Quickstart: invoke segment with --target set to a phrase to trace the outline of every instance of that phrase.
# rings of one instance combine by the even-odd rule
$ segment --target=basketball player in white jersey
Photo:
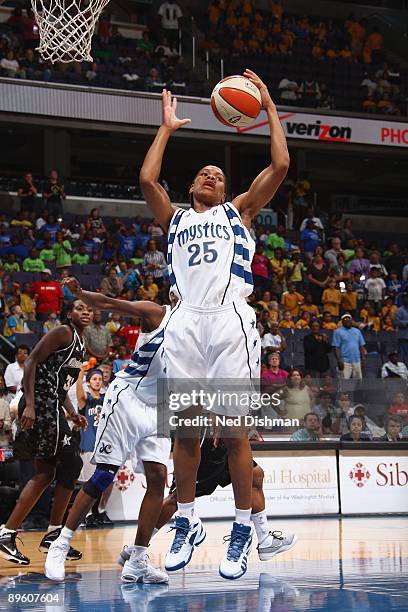
[[[277,111],[266,86],[254,72],[247,69],[243,75],[259,88],[270,128],[270,163],[255,179],[246,192],[226,203],[226,178],[221,168],[208,164],[195,175],[190,188],[191,207],[188,211],[172,207],[168,194],[158,182],[166,146],[172,134],[191,120],[176,117],[177,100],[165,89],[162,95],[163,118],[162,123],[144,161],[140,174],[140,184],[143,194],[155,217],[168,232],[168,263],[172,290],[182,301],[167,327],[165,355],[169,384],[173,386],[173,380],[188,379],[212,381],[217,379],[258,380],[260,373],[260,343],[254,312],[244,299],[253,292],[251,264],[255,246],[249,232],[252,220],[272,198],[286,175],[289,164],[289,154]],[[189,563],[194,547],[205,539],[205,531],[194,511],[195,486],[200,457],[199,436],[178,428],[174,447],[174,468],[178,494],[178,515],[176,519],[174,541],[166,557],[166,569],[173,572]],[[251,510],[252,454],[246,431],[239,428],[222,434],[228,449],[228,459],[235,500],[236,514],[227,550],[220,566],[220,576],[230,579],[240,578],[245,572],[252,541],[250,520]],[[193,406],[182,412],[185,417],[196,414],[197,407]],[[235,414],[242,415],[242,408],[236,405]]]
[[[59,537],[50,547],[45,565],[45,575],[52,580],[61,581],[65,576],[65,562],[71,539],[98,496],[106,490],[113,481],[116,473],[135,450],[138,461],[137,471],[145,472],[147,489],[140,509],[135,543],[122,571],[123,582],[168,583],[168,577],[166,573],[151,566],[148,561],[147,548],[161,510],[167,471],[166,467],[170,452],[170,439],[157,436],[157,378],[165,378],[161,356],[166,328],[173,313],[169,307],[146,301],[132,302],[110,298],[99,293],[83,291],[76,279],[67,279],[66,284],[71,292],[96,309],[116,312],[124,316],[137,317],[141,319],[141,331],[130,364],[117,374],[106,392],[98,426],[92,463],[96,464],[95,472],[78,494]]]

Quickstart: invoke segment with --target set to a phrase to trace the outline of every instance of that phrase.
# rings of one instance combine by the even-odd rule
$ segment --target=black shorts
[[[211,438],[205,438],[201,448],[201,459],[197,475],[196,490],[196,498],[207,495],[211,495],[215,491],[218,486],[225,487],[231,483],[231,478],[228,463],[228,454],[227,449],[220,439],[217,449],[214,446],[214,440]],[[176,492],[176,483],[174,477],[170,489],[170,493]],[[258,465],[253,460],[253,468]]]
[[[79,454],[79,448],[76,436],[72,432],[65,417],[63,409],[58,407],[58,401],[50,398],[36,396],[35,408],[36,412],[36,417],[33,428],[25,432],[19,432],[16,437],[15,450],[15,455],[18,456],[18,448],[22,449],[24,444],[26,454],[32,458],[40,458],[50,463],[55,464],[60,456],[67,454],[75,455]],[[18,410],[19,417],[20,419],[25,407],[25,396],[23,395],[19,401]]]

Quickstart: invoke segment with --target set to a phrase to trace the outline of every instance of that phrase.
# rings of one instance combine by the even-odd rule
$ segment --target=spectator
[[[283,312],[283,316],[279,324],[280,327],[284,329],[294,329],[297,327],[296,326],[291,313],[291,312],[287,310]]]
[[[154,281],[153,275],[147,274],[144,281],[143,285],[139,288],[138,293],[139,297],[144,300],[155,301],[157,297],[159,289],[157,285]]]
[[[309,260],[313,257],[313,254],[317,245],[321,243],[320,235],[316,228],[316,225],[314,221],[309,219],[307,220],[305,229],[301,231],[300,235],[300,239],[302,244],[302,248]]]
[[[31,321],[35,320],[36,309],[36,305],[35,301],[31,298],[31,288],[30,283],[24,283],[23,286],[20,297],[20,304],[23,314],[26,319]]]
[[[365,258],[364,253],[364,249],[358,247],[355,251],[355,256],[351,262],[349,270],[351,274],[360,273],[360,280],[364,282],[368,279],[370,272],[370,265],[369,260]]]
[[[119,332],[122,326],[122,322],[121,315],[117,313],[109,313],[109,319],[105,326],[108,330],[110,333],[112,337]]]
[[[306,293],[305,297],[305,301],[303,305],[302,305],[300,309],[302,315],[306,312],[310,314],[312,318],[320,317],[320,313],[317,305],[313,303],[313,299],[311,294],[310,293]]]
[[[280,95],[280,100],[282,104],[292,105],[296,105],[298,98],[298,89],[299,87],[295,80],[291,80],[287,78],[283,78],[279,83],[278,88]]]
[[[334,278],[330,277],[327,282],[327,286],[324,290],[322,296],[322,301],[323,307],[325,312],[329,312],[332,316],[337,318],[339,317],[341,298],[341,293]]]
[[[300,251],[295,251],[292,255],[291,260],[287,264],[287,273],[288,283],[292,283],[295,285],[296,291],[300,291],[303,289],[304,273],[307,270],[301,259]]]
[[[45,268],[44,263],[39,254],[37,248],[32,248],[29,252],[29,256],[23,262],[23,270],[26,272],[44,272]]]
[[[113,362],[113,375],[125,368],[131,361],[129,353],[129,348],[123,344],[118,347],[118,356]]]
[[[28,327],[23,313],[20,305],[15,305],[10,308],[11,315],[7,319],[4,327],[3,334],[10,342],[15,343],[16,340],[15,335],[17,333],[24,334],[31,333],[31,331]]]
[[[1,58],[0,65],[2,76],[13,78],[19,77],[21,75],[20,71],[20,67],[18,62],[14,55],[13,49],[7,50],[6,57]]]
[[[266,358],[266,367],[262,369],[261,374],[261,384],[264,386],[271,386],[282,387],[285,383],[288,376],[288,372],[280,367],[280,354],[277,350],[273,352],[268,354]]]
[[[93,322],[85,329],[84,336],[88,354],[96,359],[98,363],[103,363],[108,357],[110,347],[112,346],[112,338],[110,333],[102,323],[101,310],[94,310]]]
[[[349,427],[349,432],[344,434],[340,436],[340,441],[349,441],[356,442],[365,441],[369,441],[370,437],[365,433],[363,431],[364,422],[362,417],[355,415],[349,417],[348,423]]]
[[[281,353],[287,348],[287,344],[285,338],[279,330],[278,322],[271,322],[268,327],[264,327],[264,331],[262,335],[262,348],[267,351],[271,350],[275,352],[277,351]]]
[[[281,303],[284,309],[289,311],[293,317],[298,317],[300,312],[300,308],[304,301],[303,297],[300,293],[296,292],[296,287],[292,282],[288,286],[288,290],[282,294]]]
[[[276,247],[274,251],[274,255],[271,260],[271,265],[273,274],[273,278],[277,292],[280,293],[285,290],[286,282],[287,262],[283,251],[280,247]]]
[[[101,292],[105,295],[109,297],[116,298],[120,296],[123,290],[123,283],[121,279],[117,274],[116,270],[113,267],[109,269],[107,276],[102,279],[101,286]]]
[[[0,373],[0,448],[10,446],[12,442],[12,437],[11,433],[12,423],[9,404],[7,400],[7,391],[3,377]]]
[[[312,442],[319,441],[321,436],[321,424],[320,419],[318,415],[312,412],[309,412],[303,416],[303,427],[294,432],[294,433],[291,437],[291,441],[302,442]]]
[[[330,369],[330,365],[328,356],[331,351],[331,347],[327,335],[321,332],[319,321],[313,321],[311,324],[311,333],[304,337],[303,342],[304,346],[305,370],[310,371],[312,378],[322,378]]]
[[[22,183],[18,188],[18,192],[17,194],[20,199],[20,210],[32,213],[36,212],[36,198],[38,190],[34,183],[32,173],[25,173],[24,179]]]
[[[264,248],[262,243],[258,242],[256,246],[255,254],[254,254],[251,266],[255,286],[262,289],[266,289],[270,287],[271,282],[269,276],[272,271],[272,267],[270,262],[268,258],[264,255]]]
[[[389,407],[388,412],[389,414],[396,415],[404,420],[404,422],[408,424],[408,404],[405,396],[403,392],[399,392],[395,394],[394,400],[391,406]]]
[[[90,263],[90,258],[88,254],[84,245],[85,244],[79,244],[77,247],[77,251],[72,257],[72,264],[86,265]]]
[[[384,280],[380,277],[381,269],[376,267],[371,267],[369,277],[366,281],[365,286],[367,298],[374,307],[375,312],[379,314],[381,304],[385,295],[386,286]]]
[[[30,348],[23,344],[16,348],[15,353],[16,361],[8,365],[7,366],[4,375],[5,384],[6,384],[10,400],[11,400],[20,389],[24,371],[24,364],[30,353]]]
[[[400,279],[402,278],[402,272],[404,265],[404,259],[402,255],[401,256],[401,251],[399,245],[395,243],[390,245],[389,250],[390,253],[386,260],[386,266],[389,271],[394,270],[397,274],[397,278]]]
[[[334,331],[332,345],[334,348],[339,371],[344,379],[362,379],[362,375],[361,360],[366,357],[365,341],[361,333],[357,328],[353,327],[353,323],[351,315],[347,313],[341,316],[342,326]]]
[[[333,267],[338,265],[338,256],[340,255],[344,256],[341,246],[341,239],[336,237],[331,239],[331,249],[329,249],[325,252],[324,257],[329,265]]]
[[[313,222],[316,228],[320,235],[324,233],[324,227],[322,222],[320,218],[315,215],[315,211],[313,206],[308,206],[306,212],[306,217],[302,221],[300,225],[299,230],[301,233],[306,228],[308,220]],[[309,186],[310,190],[310,184],[306,181]]]
[[[404,363],[408,365],[408,293],[404,293],[402,297],[402,306],[399,307],[396,312],[393,321],[394,326],[397,330],[397,335],[400,355]]]
[[[353,317],[356,315],[357,309],[358,297],[357,292],[353,290],[353,282],[346,282],[346,291],[341,294],[341,307],[343,312],[346,311]]]
[[[51,245],[51,240],[46,240],[43,245],[42,247],[39,255],[41,260],[46,264],[52,263],[55,262],[55,253],[52,244]]]
[[[180,20],[183,16],[182,10],[178,4],[174,2],[163,2],[158,9],[158,14],[161,18],[161,25],[163,33],[174,48],[178,44],[178,33],[180,26]]]
[[[384,436],[377,439],[380,441],[397,442],[403,439],[403,437],[401,434],[401,428],[402,430],[401,422],[399,418],[395,416],[389,416],[386,420],[385,428],[386,432]]]
[[[147,250],[144,257],[144,267],[146,274],[150,274],[154,277],[154,281],[159,288],[161,288],[163,283],[163,277],[167,272],[167,263],[165,258],[162,252],[157,250],[156,245],[156,241],[152,239],[148,241],[147,246]]]
[[[283,414],[289,418],[294,419],[301,419],[304,414],[310,410],[312,397],[310,389],[305,384],[303,374],[297,369],[292,369],[289,373],[285,387],[282,391],[281,396],[285,403]]]
[[[323,292],[329,280],[329,269],[322,256],[319,254],[312,258],[312,262],[309,266],[308,271],[309,289],[312,299],[313,304],[317,305],[321,305]]]
[[[45,321],[52,310],[60,314],[63,300],[63,294],[61,286],[58,282],[51,280],[52,272],[46,268],[41,272],[41,280],[34,282],[31,289],[33,297],[36,303],[37,318],[42,321]]]
[[[408,381],[408,370],[406,365],[402,362],[398,360],[398,351],[391,351],[388,355],[388,360],[383,365],[381,371],[381,378],[399,378],[403,380]]]
[[[4,271],[9,272],[19,272],[20,270],[20,266],[18,262],[16,260],[16,255],[13,253],[9,253],[6,257],[6,261],[4,264]]]
[[[61,322],[58,317],[57,313],[54,311],[50,311],[47,319],[44,323],[43,328],[43,334],[47,333],[53,329],[61,325]]]
[[[321,96],[320,88],[318,82],[313,78],[303,80],[298,90],[300,97],[302,105],[308,107],[315,108]]]
[[[134,350],[141,331],[140,323],[139,319],[135,318],[131,318],[128,325],[123,326],[118,333],[118,336],[125,339],[126,344],[132,352]]]
[[[50,215],[52,215],[58,218],[62,218],[63,212],[63,201],[66,197],[64,189],[64,185],[59,183],[57,170],[51,170],[49,177],[49,182],[47,185],[43,194],[43,197],[46,203],[46,207]]]
[[[72,262],[71,256],[72,252],[72,246],[69,240],[65,239],[63,234],[60,230],[56,234],[56,241],[53,247],[53,250],[55,258],[56,268],[63,268],[70,267]]]

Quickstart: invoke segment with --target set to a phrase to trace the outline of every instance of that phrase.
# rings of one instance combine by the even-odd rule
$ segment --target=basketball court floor
[[[132,542],[136,525],[118,526],[96,530],[79,530],[72,544],[83,551],[83,560],[68,563],[66,583],[60,584],[49,582],[43,575],[44,555],[36,550],[42,535],[36,531],[20,534],[25,545],[20,549],[31,558],[31,566],[22,569],[0,560],[0,610],[36,610],[48,612],[71,611],[98,612],[119,611],[142,612],[248,612],[289,612],[294,611],[357,612],[408,611],[408,521],[406,516],[388,517],[279,519],[269,522],[272,529],[296,532],[300,539],[293,549],[267,562],[259,562],[255,548],[252,553],[247,574],[239,581],[226,581],[218,576],[218,564],[224,550],[223,536],[229,532],[230,522],[207,521],[207,540],[195,551],[192,561],[184,571],[170,574],[170,585],[121,584],[116,558],[123,545]],[[150,553],[152,562],[163,567],[165,553],[172,536],[165,527],[153,540]]]

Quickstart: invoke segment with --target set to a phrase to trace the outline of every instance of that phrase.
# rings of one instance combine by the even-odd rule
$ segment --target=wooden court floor
[[[136,524],[93,530],[79,529],[72,544],[84,553],[80,561],[67,563],[67,580],[61,585],[51,583],[43,575],[44,554],[37,550],[41,532],[20,533],[24,546],[20,544],[20,549],[31,558],[31,565],[23,568],[10,564],[0,559],[0,610],[63,610],[82,611],[131,610],[135,612],[153,612],[157,610],[194,612],[226,610],[263,612],[319,609],[332,612],[382,610],[408,611],[408,516],[384,517],[279,519],[270,521],[271,529],[296,532],[300,540],[293,549],[267,562],[259,562],[255,546],[251,554],[248,573],[238,581],[226,581],[218,576],[218,565],[225,548],[222,537],[228,534],[230,523],[223,521],[206,521],[207,539],[195,552],[192,560],[185,570],[171,574],[169,586],[120,585],[120,570],[115,561],[123,545],[132,543]],[[153,565],[163,566],[165,554],[173,535],[165,527],[153,538],[149,553]],[[43,602],[30,601],[34,594],[43,594]],[[45,600],[55,592],[55,601]],[[25,593],[25,602],[20,601]]]

